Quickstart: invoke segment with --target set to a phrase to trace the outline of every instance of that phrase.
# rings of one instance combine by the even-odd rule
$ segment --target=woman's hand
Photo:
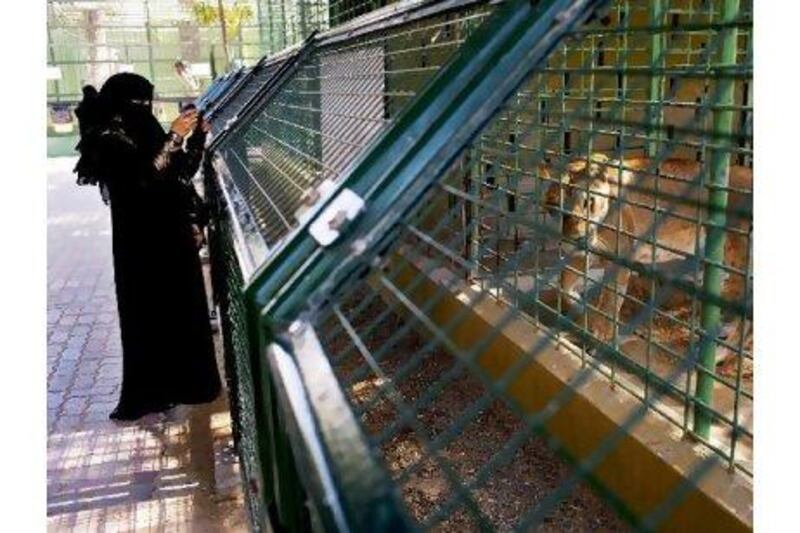
[[[200,226],[196,224],[191,224],[194,241],[197,248],[198,249],[202,248],[205,238],[203,231]]]
[[[171,131],[183,138],[187,137],[192,132],[193,132],[198,122],[199,117],[196,109],[192,109],[183,112],[174,120],[171,126]]]
[[[202,116],[200,119],[200,127],[203,132],[207,134],[211,131],[211,123],[204,118]]]

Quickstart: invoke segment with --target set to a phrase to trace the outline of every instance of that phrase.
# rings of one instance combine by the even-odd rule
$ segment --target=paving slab
[[[114,423],[107,418],[117,399],[121,374],[121,354],[113,281],[110,216],[95,187],[78,187],[71,172],[76,161],[71,157],[48,160],[48,516],[48,531],[187,531],[208,532],[247,531],[236,457],[228,452],[232,446],[230,418],[224,395],[211,404],[193,407],[181,406],[165,414],[150,415],[134,423]]]

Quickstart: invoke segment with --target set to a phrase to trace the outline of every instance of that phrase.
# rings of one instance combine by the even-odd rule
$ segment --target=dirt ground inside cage
[[[400,486],[403,499],[415,519],[440,531],[478,531],[481,525],[476,517],[478,513],[495,529],[503,531],[514,529],[531,509],[550,495],[574,472],[547,444],[545,438],[534,435],[524,428],[520,418],[500,399],[486,399],[484,386],[449,353],[439,346],[426,346],[427,339],[410,327],[404,318],[388,309],[385,302],[373,294],[370,304],[355,315],[350,314],[363,297],[354,297],[343,309],[365,346],[376,357],[381,375],[370,369],[337,322],[329,322],[324,341],[339,377],[367,433],[377,444],[387,469]],[[584,481],[568,492],[543,520],[538,529],[548,531],[626,530],[628,526]],[[486,400],[479,412],[466,421],[461,417],[477,400]],[[398,403],[411,411],[411,416],[402,421]],[[475,508],[467,510],[465,493],[474,501]],[[491,463],[488,474],[481,470]],[[413,359],[422,354],[417,365]],[[459,493],[459,483],[465,492]]]

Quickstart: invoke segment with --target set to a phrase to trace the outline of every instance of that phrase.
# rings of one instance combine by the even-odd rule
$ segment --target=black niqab
[[[142,156],[150,157],[163,143],[165,133],[157,120],[152,113],[153,85],[145,78],[139,75],[131,73],[120,73],[112,76],[107,80],[100,92],[100,98],[106,100],[112,114],[120,117],[127,133],[139,148]],[[140,103],[147,101],[147,105]]]

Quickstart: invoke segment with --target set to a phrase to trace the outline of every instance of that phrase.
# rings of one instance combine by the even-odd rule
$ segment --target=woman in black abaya
[[[184,112],[173,123],[167,135],[152,114],[153,85],[143,77],[127,72],[110,77],[98,93],[91,87],[84,88],[84,99],[76,111],[80,122],[81,141],[78,146],[81,156],[76,169],[79,184],[98,184],[111,207],[115,279],[123,352],[123,380],[119,404],[110,416],[118,420],[134,420],[148,413],[162,411],[178,404],[208,403],[217,397],[221,386],[216,364],[198,249],[202,236],[203,215],[190,179],[199,167],[207,126],[194,110]]]

